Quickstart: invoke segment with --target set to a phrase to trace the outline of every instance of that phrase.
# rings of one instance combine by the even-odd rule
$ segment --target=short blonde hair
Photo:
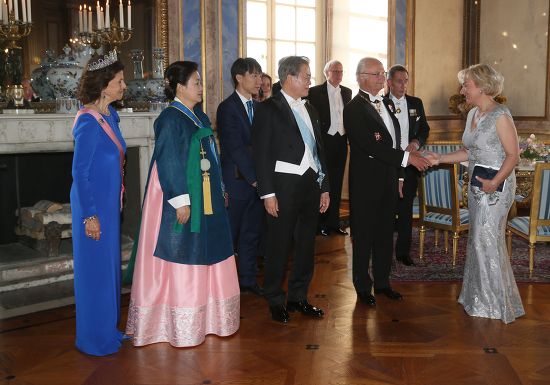
[[[462,84],[469,79],[486,94],[490,96],[495,97],[501,94],[503,89],[504,77],[497,71],[487,64],[476,64],[462,70],[458,74],[458,81]]]

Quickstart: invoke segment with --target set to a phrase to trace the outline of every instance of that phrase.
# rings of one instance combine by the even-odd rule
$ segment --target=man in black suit
[[[308,303],[307,296],[308,287],[312,278],[314,266],[314,245],[318,213],[326,211],[329,205],[329,185],[317,112],[301,98],[307,96],[311,78],[308,59],[290,55],[280,61],[278,72],[282,87],[281,91],[258,105],[252,128],[252,143],[259,193],[268,214],[265,248],[265,264],[264,295],[268,302],[273,320],[285,323],[290,320],[288,312],[298,311],[305,315],[318,318],[323,317],[324,312]],[[282,288],[288,257],[293,240],[295,236],[293,261],[288,282],[288,294],[285,306],[285,293]]]
[[[322,84],[310,88],[308,98],[319,114],[327,164],[327,171],[331,183],[330,190],[330,208],[319,217],[319,230],[321,235],[328,236],[331,232],[341,235],[347,235],[346,231],[340,228],[339,219],[339,213],[342,189],[342,185],[348,151],[347,146],[347,137],[343,123],[343,107],[351,100],[352,90],[340,85],[343,77],[343,66],[338,60],[332,60],[325,65],[324,73],[327,80]]]
[[[264,214],[263,205],[256,191],[257,180],[252,157],[251,138],[251,126],[254,112],[258,104],[251,96],[259,92],[262,72],[260,64],[254,58],[238,58],[231,67],[231,74],[236,90],[217,107],[217,123],[221,152],[221,160],[223,181],[229,196],[228,211],[232,232],[234,248],[237,254],[237,262],[240,288],[242,292],[251,292],[258,295],[263,295],[262,290],[257,281],[257,261],[259,244],[262,234]]]
[[[429,168],[429,162],[416,151],[404,151],[399,148],[400,140],[400,128],[392,101],[377,95],[384,86],[386,73],[382,64],[379,60],[367,57],[360,60],[356,72],[356,76],[360,91],[344,109],[344,125],[347,131],[350,145],[350,164],[349,179],[351,234],[353,242],[353,282],[360,301],[372,306],[376,305],[376,298],[370,293],[374,284],[374,294],[383,294],[391,299],[398,300],[403,297],[391,288],[389,280],[392,259],[394,218],[399,186],[398,179],[404,175],[402,167],[411,164],[422,170]],[[369,265],[372,255],[373,278],[369,274]]]
[[[408,83],[408,71],[403,65],[395,65],[388,71],[387,84],[390,92],[385,96],[392,100],[395,106],[395,114],[399,122],[401,131],[401,139],[400,148],[405,151],[417,151],[426,141],[430,129],[426,119],[422,99],[406,94]],[[414,264],[410,256],[410,249],[412,237],[413,201],[417,191],[419,174],[418,170],[414,166],[410,165],[405,168],[405,178],[402,189],[402,197],[398,198],[397,209],[398,218],[396,225],[398,235],[395,250],[396,259],[405,265],[410,266]]]

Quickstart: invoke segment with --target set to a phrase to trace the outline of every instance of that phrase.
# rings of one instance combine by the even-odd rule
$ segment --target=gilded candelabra
[[[108,45],[116,49],[119,54],[121,52],[120,48],[121,44],[127,42],[131,38],[133,30],[128,28],[120,27],[114,18],[111,23],[109,28],[104,28],[100,30],[97,30],[101,44]]]
[[[8,42],[6,48],[10,49],[22,49],[17,45],[17,41],[23,38],[28,36],[31,32],[33,22],[24,22],[20,20],[16,20],[14,12],[13,11],[8,14],[8,20],[6,24],[3,20],[0,23],[0,37]]]
[[[80,40],[83,44],[88,45],[94,50],[94,54],[96,54],[98,49],[102,46],[101,33],[100,31],[96,30],[92,31],[94,32],[82,32],[79,34]]]

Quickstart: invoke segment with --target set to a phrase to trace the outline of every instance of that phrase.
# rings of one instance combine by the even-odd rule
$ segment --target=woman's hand
[[[183,206],[177,209],[176,210],[176,214],[178,223],[180,224],[184,224],[188,222],[190,215],[190,207],[188,206]]]
[[[432,166],[436,166],[439,165],[441,158],[441,154],[429,151],[426,151],[421,154],[430,162],[431,167]]]
[[[479,176],[475,176],[477,180],[482,183],[482,185],[481,190],[487,194],[491,194],[495,192],[498,186],[493,180],[480,178]]]
[[[85,232],[86,236],[97,241],[100,239],[101,235],[101,228],[99,220],[97,217],[95,217],[87,220],[86,219],[85,226]]]

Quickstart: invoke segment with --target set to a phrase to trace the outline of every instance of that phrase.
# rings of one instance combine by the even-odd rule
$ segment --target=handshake
[[[441,155],[437,153],[429,151],[411,151],[409,154],[408,165],[412,165],[420,171],[425,171],[430,167],[438,165],[440,163]]]

